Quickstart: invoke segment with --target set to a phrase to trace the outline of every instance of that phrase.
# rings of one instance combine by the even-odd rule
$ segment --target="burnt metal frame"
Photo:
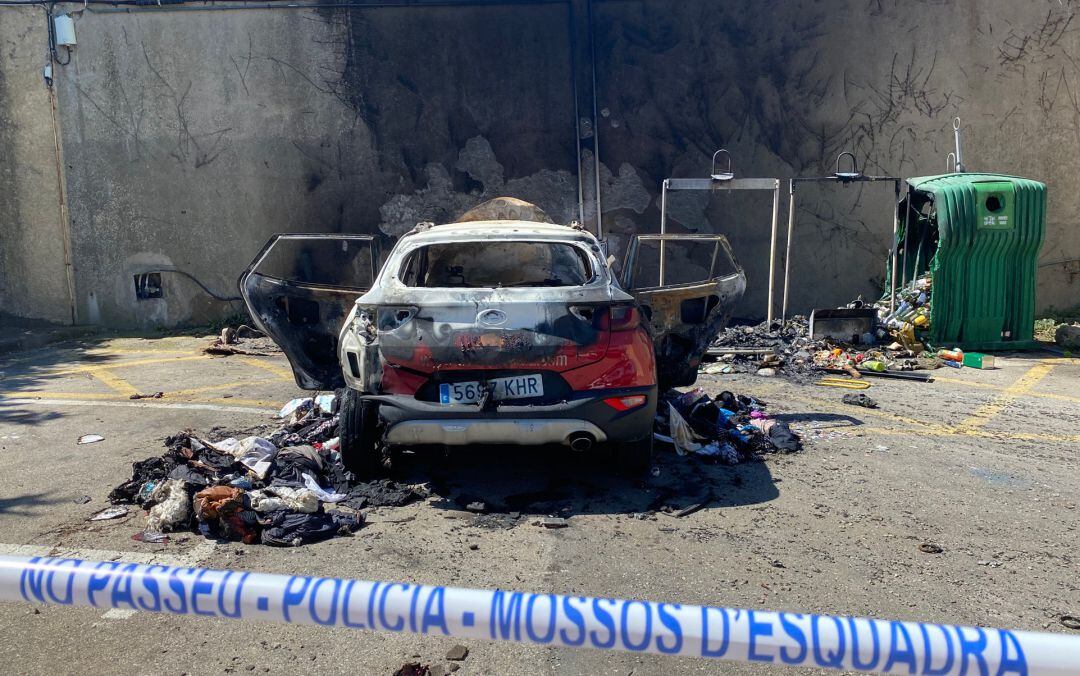
[[[660,234],[666,234],[667,206],[667,190],[707,190],[711,191],[734,190],[767,190],[773,193],[769,271],[767,322],[773,320],[775,266],[777,239],[780,190],[780,178],[713,178],[669,178],[662,181]],[[665,281],[665,261],[664,240],[660,239],[660,285],[663,286]]]
[[[853,153],[843,152],[837,158],[837,169],[834,174],[825,176],[793,178],[789,180],[789,214],[785,253],[784,279],[781,318],[786,319],[788,303],[788,294],[790,271],[791,248],[796,217],[796,183],[826,183],[830,182],[843,184],[856,183],[890,182],[894,183],[894,191],[897,204],[899,204],[902,178],[890,176],[867,176],[858,171]],[[898,206],[893,208],[892,239],[890,243],[891,274],[890,285],[890,312],[895,308],[897,250],[896,236],[898,229]],[[852,172],[840,172],[840,159],[846,155],[852,158]]]
[[[263,247],[249,266],[243,271],[238,280],[238,287],[243,297],[244,281],[250,274],[254,273],[275,245],[282,240],[346,240],[365,241],[369,243],[369,254],[371,261],[372,279],[367,288],[329,285],[310,283],[288,280],[268,275],[262,276],[280,281],[290,286],[320,290],[325,289],[365,292],[372,285],[380,272],[378,239],[372,235],[336,233],[280,233],[272,236]],[[248,311],[255,317],[252,308],[248,307]]]
[[[735,258],[729,242],[724,235],[714,235],[699,233],[691,234],[654,234],[638,235],[632,239],[624,257],[623,272],[621,282],[626,290],[643,291],[650,291],[660,289],[665,286],[662,281],[657,287],[635,287],[635,270],[632,264],[642,241],[660,241],[662,250],[665,242],[670,241],[712,241],[714,245],[709,272],[704,281],[715,279],[715,270],[720,251],[724,252],[736,274],[742,273],[743,269]],[[692,286],[696,283],[683,283],[675,286]]]

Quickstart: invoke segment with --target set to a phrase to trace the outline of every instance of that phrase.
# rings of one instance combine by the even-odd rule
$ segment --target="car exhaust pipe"
[[[571,449],[578,452],[585,452],[591,449],[594,443],[594,439],[591,434],[584,432],[575,432],[569,436],[568,441]]]

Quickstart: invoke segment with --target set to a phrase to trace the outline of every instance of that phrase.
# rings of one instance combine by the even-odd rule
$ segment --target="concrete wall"
[[[919,175],[943,172],[955,114],[965,120],[969,169],[1018,173],[1050,183],[1048,234],[1039,281],[1039,307],[1076,304],[1080,267],[1052,262],[1080,257],[1073,216],[1080,207],[1076,150],[1080,134],[1080,75],[1068,55],[1080,53],[1071,2],[835,0],[826,2],[598,1],[593,4],[598,118],[593,122],[586,1],[563,3],[449,7],[220,11],[85,11],[76,18],[78,42],[69,65],[56,67],[78,321],[119,326],[179,325],[204,321],[239,308],[210,298],[184,276],[166,272],[164,299],[135,300],[133,274],[172,267],[189,272],[221,296],[235,296],[235,278],[271,233],[285,231],[378,233],[388,243],[419,220],[446,221],[487,197],[505,194],[536,202],[559,220],[595,220],[593,149],[598,148],[603,224],[617,250],[632,232],[654,232],[659,224],[659,184],[667,176],[704,176],[714,149],[728,147],[741,176],[793,176],[831,172],[836,153],[852,148],[868,172]],[[40,80],[46,38],[41,10],[0,8],[0,154],[19,159],[0,168],[0,302],[5,310],[63,320],[67,302],[48,95]],[[891,227],[890,190],[881,186],[808,187],[800,193],[792,306],[799,311],[876,293]],[[681,194],[671,201],[671,230],[726,233],[752,281],[741,314],[763,315],[768,249],[768,196]]]
[[[65,259],[65,225],[61,207],[56,148],[49,90],[42,85],[42,69],[45,64],[46,26],[41,8],[0,7],[0,312],[65,323],[72,322],[72,308]]]

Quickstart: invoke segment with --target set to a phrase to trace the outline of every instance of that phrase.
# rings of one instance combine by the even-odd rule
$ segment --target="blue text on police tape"
[[[33,557],[19,575],[19,592],[25,601],[65,605],[79,605],[241,619],[259,619],[384,631],[463,636],[540,644],[650,652],[871,671],[934,674],[961,673],[1028,674],[1027,660],[1020,640],[1009,630],[786,613],[505,591],[480,591],[402,583],[371,582],[304,576],[284,576],[154,565]]]

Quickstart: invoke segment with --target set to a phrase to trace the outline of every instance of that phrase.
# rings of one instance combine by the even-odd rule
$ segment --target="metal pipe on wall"
[[[662,181],[661,204],[661,219],[660,234],[665,234],[666,230],[666,198],[669,181],[666,179]],[[660,244],[659,277],[659,285],[663,286],[665,282],[665,242],[661,239]]]
[[[773,313],[774,303],[774,290],[775,270],[778,229],[779,197],[779,179],[777,179],[773,195],[772,221],[771,228],[770,254],[768,292],[768,298],[767,321],[771,323],[774,317]]]
[[[795,184],[794,180],[789,180],[789,213],[785,252],[784,279],[781,320],[785,321],[788,307],[788,288],[789,284],[791,251],[795,218]]]
[[[586,0],[590,49],[592,81],[592,106],[593,146],[596,214],[597,230],[596,235],[599,240],[603,237],[600,167],[600,149],[597,80],[595,37],[593,9],[593,0]]]

